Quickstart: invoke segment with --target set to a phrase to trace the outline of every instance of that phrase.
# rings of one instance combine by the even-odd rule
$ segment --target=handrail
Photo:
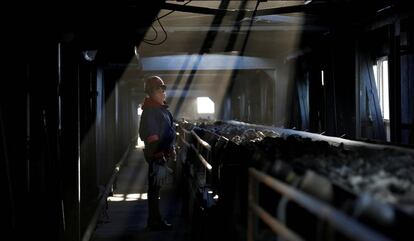
[[[203,140],[196,134],[194,130],[189,131],[182,127],[181,128],[182,132],[183,130],[184,135],[182,136],[181,137],[182,142],[188,147],[192,147],[191,148],[195,153],[198,158],[206,169],[210,172],[212,171],[212,166],[201,154],[197,147],[192,144],[188,142],[187,143],[186,136],[188,134],[190,134],[194,136],[199,144],[201,144],[202,147],[206,148],[209,152],[211,151],[211,147],[210,144]]]
[[[209,151],[211,151],[211,147],[210,144],[203,140],[196,134],[194,130],[191,131],[191,132],[200,144],[204,147]]]
[[[203,165],[207,168],[207,170],[211,172],[212,168],[212,167],[199,152],[197,148],[192,144],[191,143],[191,147],[196,154],[199,159]]]
[[[182,141],[186,146],[190,147],[191,145],[184,139],[186,138],[180,137]]]
[[[312,213],[327,221],[338,230],[348,237],[354,240],[367,241],[388,241],[391,240],[378,233],[370,229],[363,224],[355,221],[341,212],[336,210],[328,204],[326,204],[279,181],[272,177],[262,172],[258,171],[253,168],[249,168],[249,176],[265,184],[275,191],[295,202]]]
[[[304,241],[304,239],[299,236],[295,233],[286,227],[286,226],[279,222],[275,219],[267,212],[259,206],[254,203],[250,203],[249,207],[251,208],[253,212],[263,220],[275,233],[279,233],[283,238],[289,241]]]
[[[187,134],[190,134],[192,132],[185,129],[186,128],[181,127],[182,131]]]

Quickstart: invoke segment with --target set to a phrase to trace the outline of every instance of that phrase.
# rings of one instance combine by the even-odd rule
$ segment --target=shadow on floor
[[[177,190],[173,184],[162,188],[160,206],[161,212],[165,219],[174,225],[173,229],[168,231],[150,231],[146,229],[147,211],[147,174],[148,166],[143,157],[141,148],[132,150],[120,171],[116,181],[116,186],[113,197],[109,197],[107,210],[102,215],[98,223],[91,241],[116,241],[114,240],[126,241],[141,240],[139,241],[154,240],[160,240],[173,241],[177,240],[184,241],[189,240],[189,227],[188,222],[183,214],[182,200]]]

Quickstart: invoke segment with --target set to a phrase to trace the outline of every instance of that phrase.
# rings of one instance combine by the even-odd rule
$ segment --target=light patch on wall
[[[321,85],[324,86],[324,70],[321,70]]]
[[[137,141],[137,143],[135,147],[137,149],[142,149],[146,146],[145,145],[141,138],[138,136]]]
[[[111,196],[113,197],[108,197],[107,200],[113,202],[115,202],[124,201],[124,197],[119,197]]]
[[[377,60],[376,65],[373,65],[373,70],[375,81],[376,87],[378,92],[378,96],[380,104],[380,106],[383,117],[384,120],[388,120],[390,119],[389,102],[389,84],[388,75],[389,77],[388,68],[388,61],[387,57],[382,57]]]
[[[138,149],[142,149],[146,146],[145,145],[141,138],[138,135],[137,142],[135,148]],[[142,104],[138,105],[137,110],[137,112],[138,117],[139,119],[142,114],[142,105],[140,105]]]
[[[132,201],[139,200],[141,197],[141,193],[130,193],[132,194],[127,194],[125,200],[126,201]]]
[[[140,104],[137,109],[137,115],[140,116],[142,115],[142,109]]]
[[[215,112],[215,105],[213,101],[208,97],[197,97],[197,112],[200,114],[211,114]]]
[[[147,193],[142,193],[141,198],[141,200],[147,200]]]
[[[113,196],[107,197],[107,200],[112,202],[127,201],[148,200],[147,199],[147,193],[130,193],[126,194],[114,194]]]

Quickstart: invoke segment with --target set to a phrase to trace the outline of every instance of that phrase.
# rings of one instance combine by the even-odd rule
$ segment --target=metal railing
[[[197,133],[193,130],[190,131],[180,126],[181,133],[180,137],[182,142],[186,147],[187,149],[191,149],[194,153],[198,160],[201,165],[197,165],[195,166],[197,173],[203,177],[200,184],[203,185],[209,184],[209,178],[208,178],[212,171],[212,166],[209,162],[211,155],[211,148],[210,144],[205,141],[197,135]]]
[[[372,230],[365,225],[356,221],[342,212],[336,209],[328,204],[318,200],[268,175],[253,168],[249,168],[249,179],[248,202],[249,209],[248,212],[248,221],[247,240],[251,241],[255,240],[258,225],[258,221],[257,217],[267,224],[274,233],[285,240],[298,241],[305,240],[284,224],[280,222],[274,217],[258,205],[258,184],[262,183],[279,194],[300,206],[320,219],[329,222],[335,229],[348,238],[352,240],[367,241],[386,241],[391,240]]]
[[[211,147],[208,143],[203,140],[192,130],[191,133],[196,139],[197,141],[197,147],[192,144],[191,143],[191,147],[196,154],[198,158],[207,170],[211,172],[212,168],[212,167],[205,158],[201,155],[200,151],[203,151],[200,149],[205,148],[207,151],[207,158],[209,161],[211,154]]]

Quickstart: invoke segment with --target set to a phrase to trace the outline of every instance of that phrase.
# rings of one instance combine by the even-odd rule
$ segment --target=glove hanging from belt
[[[160,186],[165,184],[170,181],[170,177],[173,171],[167,165],[167,161],[166,157],[170,155],[169,151],[159,151],[158,149],[159,141],[155,141],[147,144],[144,150],[144,155],[145,159],[151,167],[150,168],[151,172],[149,173],[150,177],[153,177],[154,184]]]
[[[151,172],[149,174],[153,181],[155,185],[160,186],[164,185],[170,182],[171,180],[171,175],[174,171],[168,167],[165,158],[164,158],[153,160],[150,162],[151,168],[150,167]]]

